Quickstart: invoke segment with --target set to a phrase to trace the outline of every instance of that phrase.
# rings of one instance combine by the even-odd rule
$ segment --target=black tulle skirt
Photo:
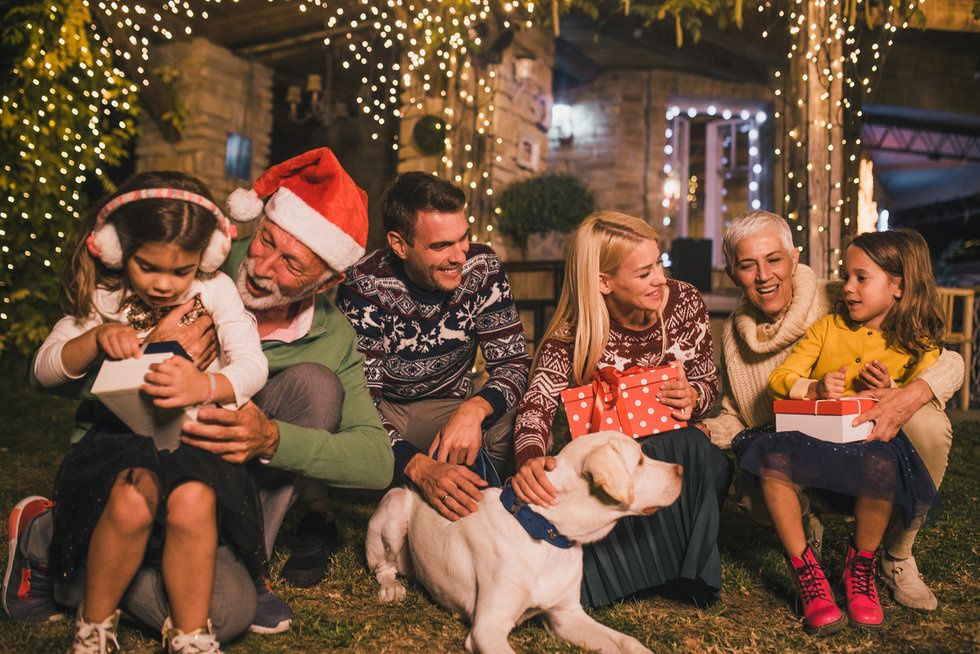
[[[682,491],[677,501],[650,516],[624,518],[604,540],[584,546],[582,597],[583,606],[598,608],[630,596],[650,591],[661,592],[704,603],[716,600],[721,586],[720,556],[717,544],[721,503],[727,494],[732,471],[729,460],[700,430],[691,427],[640,440],[644,453],[654,459],[683,465]]]
[[[771,426],[747,430],[736,437],[732,446],[740,470],[757,477],[768,477],[848,498],[864,497],[893,502],[907,527],[919,525],[925,518],[936,497],[936,489],[928,472],[912,444],[902,432],[888,442],[877,441],[840,444],[820,440],[798,432],[775,432]]]
[[[113,418],[98,423],[78,442],[70,448],[58,471],[55,481],[54,535],[49,552],[49,566],[56,579],[69,580],[85,561],[91,536],[105,508],[114,483],[119,474],[130,469],[146,469],[156,476],[161,491],[154,523],[143,564],[158,565],[161,559],[165,537],[166,499],[174,488],[188,481],[203,482],[215,491],[219,542],[232,546],[251,574],[257,578],[266,572],[261,510],[257,494],[244,466],[230,464],[218,456],[195,447],[181,446],[171,452],[157,450],[152,439],[132,434],[124,424]]]

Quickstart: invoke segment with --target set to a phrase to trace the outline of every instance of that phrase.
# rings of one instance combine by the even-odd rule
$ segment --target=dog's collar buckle
[[[564,549],[572,547],[573,543],[567,537],[560,533],[553,523],[531,509],[526,502],[517,497],[512,485],[512,481],[508,480],[502,488],[500,499],[506,510],[513,515],[528,534],[536,540],[543,540],[556,547]]]

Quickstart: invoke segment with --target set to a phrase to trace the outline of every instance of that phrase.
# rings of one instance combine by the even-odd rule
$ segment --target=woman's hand
[[[174,408],[192,406],[205,402],[210,394],[210,382],[208,375],[199,371],[192,362],[181,356],[175,355],[160,363],[152,364],[139,389],[154,398],[154,405],[163,408]]]
[[[512,482],[515,493],[520,499],[528,503],[547,507],[552,505],[557,497],[558,492],[551,483],[545,472],[554,470],[556,466],[556,461],[554,457],[544,456],[530,459],[524,463],[514,476]]]
[[[857,397],[872,397],[878,400],[875,406],[857,416],[852,423],[853,427],[869,421],[875,422],[871,433],[866,440],[878,440],[887,442],[896,436],[898,432],[912,417],[916,412],[934,399],[932,389],[922,379],[916,379],[900,388],[884,388],[862,391]]]
[[[843,366],[837,370],[827,373],[823,377],[816,385],[816,399],[837,399],[843,396],[845,388],[845,377],[847,370],[847,366]]]
[[[678,379],[669,381],[662,384],[656,398],[661,403],[674,409],[671,415],[677,420],[686,421],[691,418],[698,399],[698,391],[688,382],[683,366],[680,362],[672,361],[669,365],[678,371]]]
[[[128,324],[114,323],[107,323],[97,327],[95,336],[99,347],[109,358],[118,360],[139,357],[142,349],[135,329]]]
[[[890,388],[892,385],[892,378],[888,369],[878,361],[875,360],[864,366],[859,375],[859,379],[866,389],[875,389]]]

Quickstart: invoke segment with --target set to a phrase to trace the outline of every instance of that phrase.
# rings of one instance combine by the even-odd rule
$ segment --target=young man
[[[464,195],[456,186],[425,173],[413,172],[402,174],[385,192],[381,208],[389,246],[370,255],[351,268],[339,289],[337,303],[357,331],[369,389],[391,439],[396,471],[413,482],[439,513],[454,521],[476,510],[485,482],[471,469],[482,447],[501,476],[513,470],[512,435],[516,405],[526,389],[530,363],[523,330],[501,262],[489,246],[471,242]],[[471,378],[478,345],[482,351],[489,378],[480,391],[473,393]]]

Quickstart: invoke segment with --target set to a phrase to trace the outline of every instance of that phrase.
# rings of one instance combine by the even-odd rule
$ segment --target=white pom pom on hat
[[[254,189],[239,188],[233,191],[228,198],[227,203],[229,214],[232,218],[240,222],[247,222],[253,220],[259,216],[262,212],[264,204]]]

